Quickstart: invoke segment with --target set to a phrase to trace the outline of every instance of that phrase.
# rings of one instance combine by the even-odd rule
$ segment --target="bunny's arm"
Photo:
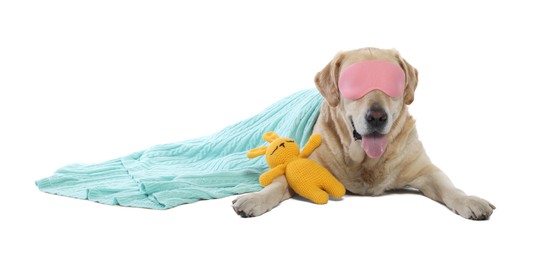
[[[302,150],[299,156],[301,158],[306,158],[321,144],[322,140],[322,138],[320,134],[312,134],[309,140]]]
[[[264,173],[260,176],[259,181],[262,186],[266,186],[271,184],[274,179],[284,174],[285,172],[286,164],[282,164],[275,167]]]

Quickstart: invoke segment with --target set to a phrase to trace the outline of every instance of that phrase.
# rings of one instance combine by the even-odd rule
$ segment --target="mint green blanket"
[[[44,192],[76,198],[89,200],[105,204],[158,209],[166,209],[204,199],[220,198],[232,195],[261,190],[258,180],[259,175],[269,169],[264,159],[248,159],[245,154],[251,149],[265,144],[261,137],[265,132],[274,131],[281,136],[290,136],[302,145],[307,141],[312,132],[323,99],[316,90],[303,90],[279,101],[256,116],[232,125],[210,136],[171,144],[160,145],[116,159],[93,165],[70,165],[59,169],[53,176],[36,181],[36,185]]]

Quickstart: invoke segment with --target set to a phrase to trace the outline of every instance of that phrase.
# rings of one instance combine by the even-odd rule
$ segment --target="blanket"
[[[265,144],[261,137],[265,132],[274,131],[283,136],[289,136],[302,145],[306,143],[311,134],[323,100],[317,90],[304,90],[291,95],[277,102],[257,115],[230,126],[210,136],[169,144],[157,145],[146,150],[133,153],[129,155],[97,164],[78,164],[66,166],[57,170],[52,176],[36,181],[38,188],[44,192],[107,204],[155,209],[166,209],[200,200],[226,197],[232,195],[257,191],[261,189],[258,179],[261,174],[269,169],[265,160],[252,160],[245,157],[248,150]]]

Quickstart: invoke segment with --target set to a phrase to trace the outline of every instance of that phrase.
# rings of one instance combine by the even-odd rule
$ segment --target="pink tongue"
[[[378,158],[382,156],[386,148],[388,143],[386,135],[365,135],[367,136],[362,136],[362,146],[368,156],[372,158]]]

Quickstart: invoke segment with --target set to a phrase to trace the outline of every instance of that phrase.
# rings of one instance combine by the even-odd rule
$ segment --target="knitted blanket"
[[[44,192],[107,204],[155,209],[166,209],[204,199],[220,198],[232,195],[261,190],[258,180],[258,176],[269,169],[265,160],[252,160],[245,157],[248,150],[265,144],[261,137],[265,132],[274,131],[283,136],[291,137],[300,144],[305,144],[311,134],[323,100],[317,90],[304,90],[291,95],[279,101],[257,115],[228,127],[210,136],[169,144],[160,145],[116,159],[93,165],[71,165],[58,169],[53,176],[36,181],[38,188]]]

